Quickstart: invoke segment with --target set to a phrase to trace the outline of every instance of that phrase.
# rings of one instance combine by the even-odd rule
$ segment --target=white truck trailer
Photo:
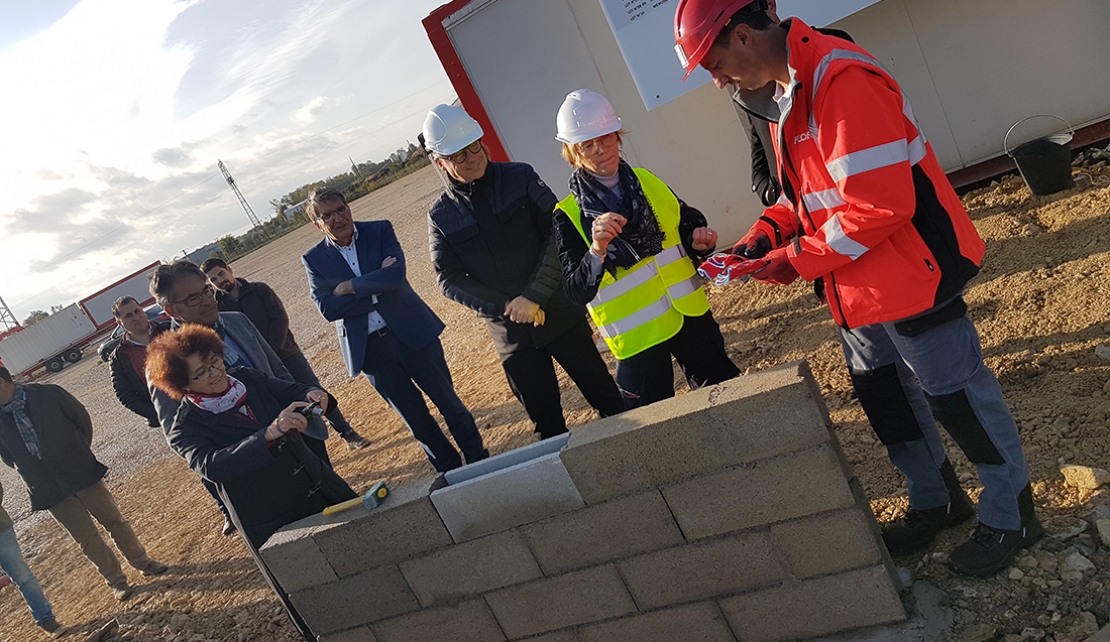
[[[44,319],[9,336],[0,341],[0,361],[11,373],[27,375],[42,366],[52,373],[63,369],[65,363],[75,363],[81,360],[83,351],[101,332],[80,306],[74,303]]]
[[[0,361],[11,373],[29,376],[42,367],[51,372],[59,372],[69,363],[81,361],[84,349],[115,325],[111,310],[113,303],[122,296],[132,296],[144,307],[154,301],[148,290],[148,276],[160,264],[156,262],[119,280],[96,293],[64,308],[45,319],[6,336],[0,342]]]

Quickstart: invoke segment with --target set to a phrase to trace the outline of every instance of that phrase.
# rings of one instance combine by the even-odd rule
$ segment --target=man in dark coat
[[[93,523],[93,517],[107,530],[130,565],[147,575],[158,575],[168,570],[165,565],[150,558],[127,521],[120,513],[113,497],[102,480],[108,470],[91,451],[92,423],[88,412],[78,400],[59,386],[47,384],[15,384],[9,372],[0,366],[0,460],[17,470],[28,487],[32,511],[48,510],[81,547],[84,554],[94,564],[121,601],[128,598],[132,590],[116,556],[106,544]]]
[[[437,471],[444,472],[462,466],[462,459],[430,414],[422,393],[426,393],[442,414],[459,449],[469,463],[489,457],[472,415],[457,395],[439,338],[445,325],[411,287],[406,278],[405,256],[389,221],[354,222],[342,191],[326,187],[310,194],[305,210],[326,237],[302,256],[313,300],[327,321],[335,322],[343,356],[352,378],[363,372],[382,397],[399,413]]]
[[[428,218],[432,261],[443,295],[476,311],[485,320],[512,391],[525,408],[541,440],[567,431],[554,361],[558,361],[601,417],[622,413],[625,403],[594,343],[585,308],[569,302],[561,286],[562,275],[553,235],[552,213],[558,200],[528,164],[489,162],[480,125],[458,107],[440,104],[427,115],[423,135],[437,166],[446,176],[447,190],[430,208]]]
[[[240,312],[219,312],[215,298],[215,289],[196,265],[186,260],[180,260],[170,264],[159,266],[151,276],[150,291],[173,321],[172,329],[179,328],[182,324],[193,323],[209,327],[217,331],[226,346],[224,355],[226,367],[244,366],[255,368],[271,376],[291,382],[293,378],[281,360],[250,320]],[[181,404],[162,391],[152,387],[150,393],[163,430],[167,433]],[[324,441],[328,438],[327,426],[318,418],[313,418],[305,435],[306,443],[321,459],[331,464]],[[202,477],[202,482],[215,499],[224,517],[222,533],[229,536],[236,529],[214,486]]]
[[[270,286],[261,282],[249,282],[245,279],[236,277],[231,267],[223,259],[211,258],[201,264],[200,269],[205,273],[216,290],[216,298],[219,312],[241,312],[247,316],[282,361],[295,381],[302,384],[322,388],[319,380],[304,354],[297,344],[289,325],[289,317],[281,300]],[[325,415],[332,427],[344,442],[349,450],[357,450],[370,446],[370,441],[356,432],[336,405],[330,407]]]
[[[111,380],[115,394],[123,406],[147,420],[149,427],[160,427],[158,416],[149,392],[145,375],[146,348],[152,338],[169,328],[168,324],[160,324],[148,319],[144,310],[132,296],[120,297],[113,305],[112,312],[117,322],[125,331],[117,347],[113,350],[109,359]]]

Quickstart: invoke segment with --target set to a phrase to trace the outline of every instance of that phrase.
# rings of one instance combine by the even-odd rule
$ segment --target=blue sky
[[[268,202],[307,182],[348,170],[348,154],[358,161],[383,158],[416,136],[426,111],[436,103],[453,101],[455,95],[419,21],[444,0],[0,0],[0,83],[6,95],[0,109],[0,251],[0,294],[20,320],[33,310],[74,301],[151,262],[172,257],[247,226],[246,216],[219,174],[215,161],[223,159],[260,219],[273,215]]]

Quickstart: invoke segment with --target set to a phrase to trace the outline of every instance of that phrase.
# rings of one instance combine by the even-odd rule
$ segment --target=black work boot
[[[1031,491],[1031,486],[1027,485],[1018,496],[1019,511],[1023,527],[1015,531],[992,528],[980,522],[969,540],[952,551],[947,564],[950,570],[959,574],[980,577],[987,577],[995,574],[1010,565],[1020,550],[1033,544],[1043,537],[1045,531],[1034,513]]]
[[[909,509],[903,519],[898,520],[883,530],[882,536],[889,553],[895,557],[904,556],[920,551],[929,545],[940,531],[959,524],[973,516],[975,511],[974,503],[960,485],[950,462],[946,460],[939,470],[948,489],[950,501],[947,505],[923,510]]]

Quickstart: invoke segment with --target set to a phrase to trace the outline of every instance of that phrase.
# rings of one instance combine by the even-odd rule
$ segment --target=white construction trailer
[[[495,159],[531,163],[560,198],[566,195],[569,170],[554,139],[556,111],[567,93],[583,87],[601,92],[614,104],[627,132],[624,153],[631,165],[646,167],[666,181],[684,200],[703,211],[725,245],[737,240],[763,210],[750,189],[750,154],[745,130],[727,92],[715,89],[701,69],[683,85],[671,29],[676,0],[452,0],[424,19],[425,28],[466,110],[482,124]],[[1051,114],[1067,120],[1077,131],[1073,146],[1110,138],[1110,83],[1101,81],[1110,65],[1106,34],[1110,29],[1110,1],[1096,0],[778,0],[780,17],[796,15],[814,25],[842,28],[887,66],[901,83],[943,167],[957,187],[1013,168],[1003,149],[1003,137],[1010,125],[1030,115]],[[1020,142],[1064,128],[1060,121],[1047,118],[1028,121],[1010,142]]]
[[[60,372],[66,363],[75,363],[81,360],[84,350],[101,332],[81,307],[74,303],[42,320],[0,340],[0,362],[12,373],[27,376],[40,367],[44,367],[51,372]]]

